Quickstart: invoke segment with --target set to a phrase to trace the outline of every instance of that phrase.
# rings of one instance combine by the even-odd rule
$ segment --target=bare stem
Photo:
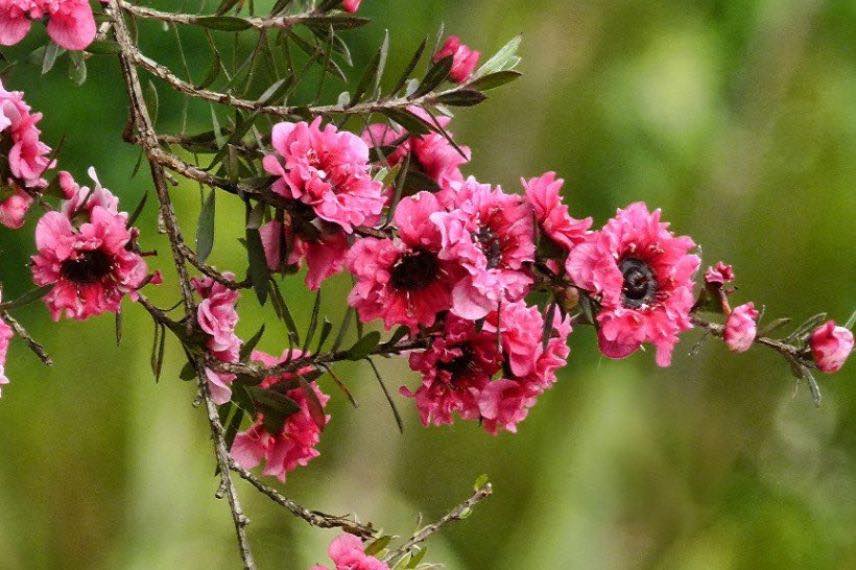
[[[17,336],[21,338],[27,343],[29,347],[45,365],[52,366],[53,362],[43,346],[33,338],[23,326],[7,311],[0,311],[0,317],[10,325]]]
[[[136,52],[132,38],[119,8],[118,0],[108,0],[113,21],[116,40],[120,47],[119,58],[131,106],[131,114],[140,144],[149,159],[150,168],[158,199],[160,212],[170,244],[185,307],[188,333],[192,332],[195,324],[195,303],[181,245],[183,241],[169,194],[166,175],[162,166],[156,161],[151,159],[151,151],[158,148],[158,139],[148,112],[136,68],[130,54]],[[214,452],[220,469],[221,487],[228,499],[236,533],[241,559],[246,570],[252,570],[256,568],[245,529],[249,521],[243,512],[229,469],[229,452],[224,440],[224,430],[219,418],[218,412],[209,392],[201,360],[195,363],[198,383],[203,397],[214,442]]]
[[[485,499],[491,496],[493,491],[491,483],[486,483],[478,489],[465,501],[457,506],[437,521],[422,528],[416,532],[403,544],[398,548],[390,553],[385,560],[390,561],[399,558],[407,554],[417,545],[421,543],[450,523],[465,519],[471,512],[473,507]]]

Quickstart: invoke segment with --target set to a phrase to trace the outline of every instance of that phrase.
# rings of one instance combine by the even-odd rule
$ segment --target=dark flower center
[[[391,276],[391,283],[394,288],[402,290],[413,291],[425,288],[435,280],[439,272],[439,263],[435,255],[425,250],[418,250],[402,257],[393,268]]]
[[[643,261],[633,258],[625,258],[618,264],[623,276],[622,297],[622,303],[625,307],[636,308],[649,304],[656,296],[658,289],[657,279],[649,265]]]
[[[490,269],[498,267],[502,260],[502,245],[499,237],[489,226],[482,226],[475,235],[487,260],[487,267]]]
[[[111,272],[112,264],[110,257],[100,250],[84,251],[77,259],[68,259],[62,262],[61,269],[62,276],[71,281],[78,283],[93,283],[97,282]]]
[[[461,354],[448,362],[442,362],[437,365],[439,369],[449,372],[452,382],[458,379],[473,367],[473,361],[474,353],[472,348],[468,345],[460,346]]]

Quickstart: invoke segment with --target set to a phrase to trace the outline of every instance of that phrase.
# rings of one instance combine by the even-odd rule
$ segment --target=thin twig
[[[763,336],[759,336],[754,339],[754,343],[768,347],[788,357],[801,359],[802,353],[799,347],[778,340]],[[704,329],[714,336],[721,338],[724,336],[725,329],[725,325],[708,321],[696,315],[692,315],[692,322],[694,325]]]
[[[351,518],[327,514],[317,511],[312,511],[298,504],[262,482],[252,473],[238,465],[234,460],[230,460],[230,468],[241,477],[247,481],[263,494],[309,524],[319,528],[340,528],[346,532],[353,534],[365,539],[373,537],[376,532],[371,523],[361,523]]]
[[[195,323],[195,304],[183,253],[180,246],[183,241],[171,201],[164,169],[158,162],[151,159],[151,150],[158,148],[158,139],[148,112],[136,68],[130,54],[135,51],[132,38],[119,8],[118,0],[109,0],[110,11],[114,24],[115,38],[120,47],[119,58],[131,107],[131,113],[139,139],[139,143],[149,159],[151,173],[159,201],[160,211],[169,240],[185,307],[188,333],[192,333]],[[220,470],[221,484],[229,503],[243,565],[246,570],[254,570],[256,567],[245,530],[249,520],[244,514],[229,469],[229,450],[225,443],[224,430],[219,418],[218,410],[211,397],[201,359],[195,363],[197,379],[205,404],[214,443],[214,451]]]
[[[17,336],[21,338],[27,343],[29,347],[45,365],[52,366],[53,362],[51,358],[47,353],[44,347],[32,337],[24,327],[7,311],[3,310],[0,314],[0,318],[7,322],[12,328]]]
[[[491,483],[486,483],[478,489],[465,501],[457,506],[437,521],[422,528],[416,532],[403,544],[384,558],[389,561],[402,557],[412,550],[415,546],[425,541],[432,535],[448,524],[457,521],[465,519],[470,513],[473,507],[485,499],[491,496],[493,491]]]

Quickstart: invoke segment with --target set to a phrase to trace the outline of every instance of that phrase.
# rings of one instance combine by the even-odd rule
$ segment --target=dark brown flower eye
[[[111,260],[108,255],[100,250],[85,251],[80,257],[73,259],[68,259],[62,262],[61,268],[61,272],[64,277],[71,281],[79,283],[93,283],[97,282],[111,271],[112,267]]]
[[[420,250],[406,255],[393,267],[391,278],[391,285],[397,289],[413,291],[423,289],[435,280],[439,272],[439,263],[435,255],[425,250]]]
[[[627,307],[636,308],[649,304],[655,297],[658,290],[658,282],[651,268],[643,261],[633,258],[625,258],[619,263],[619,268],[623,276],[622,297],[622,304]]]

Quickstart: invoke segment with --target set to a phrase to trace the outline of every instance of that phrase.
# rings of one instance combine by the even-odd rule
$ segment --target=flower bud
[[[811,335],[810,344],[812,356],[818,368],[825,373],[834,373],[841,369],[853,349],[854,343],[854,335],[849,329],[836,325],[834,321],[830,320],[816,329]]]
[[[757,320],[759,313],[755,308],[753,303],[751,302],[739,306],[734,309],[727,319],[724,334],[724,340],[729,349],[735,352],[745,352],[751,347],[755,339],[757,332]]]

